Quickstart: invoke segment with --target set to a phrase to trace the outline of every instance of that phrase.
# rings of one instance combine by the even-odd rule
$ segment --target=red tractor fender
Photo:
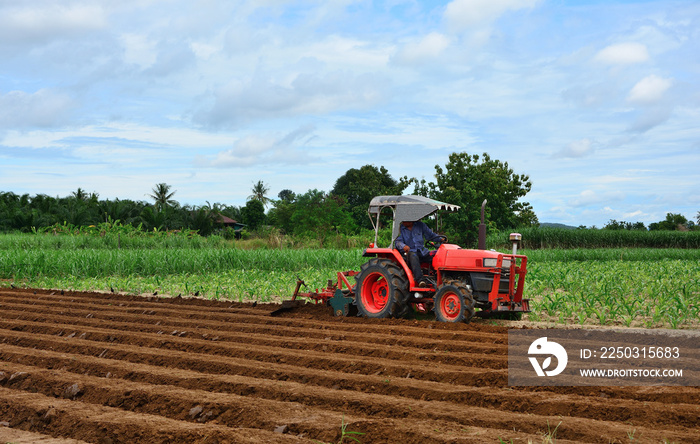
[[[409,283],[409,288],[413,290],[416,285],[413,275],[408,265],[401,254],[398,249],[388,248],[382,248],[370,247],[365,250],[363,254],[364,257],[374,257],[374,256],[391,260],[397,263],[405,272]]]

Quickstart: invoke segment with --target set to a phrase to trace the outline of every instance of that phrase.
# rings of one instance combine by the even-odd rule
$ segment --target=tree
[[[389,174],[387,169],[382,166],[378,168],[373,165],[366,165],[358,169],[352,168],[338,178],[330,194],[342,197],[346,202],[344,207],[352,216],[357,226],[365,228],[372,228],[371,222],[368,216],[367,211],[370,202],[373,197],[383,195],[394,195],[401,194],[408,184],[408,180],[395,181]]]
[[[166,207],[161,211],[157,211],[151,206],[143,207],[140,217],[141,222],[147,231],[168,229],[167,225],[168,214],[171,210],[170,207]]]
[[[215,219],[219,212],[209,206],[195,207],[188,208],[187,215],[188,213],[187,226],[190,229],[197,230],[198,234],[205,236],[209,236],[213,231],[216,224]]]
[[[257,183],[255,183],[251,190],[252,194],[248,196],[248,200],[255,200],[261,202],[265,208],[270,202],[270,198],[266,196],[269,191],[269,187],[263,183],[260,179]]]
[[[105,221],[110,219],[114,221],[120,221],[124,224],[138,224],[140,215],[143,210],[148,204],[143,201],[137,202],[129,200],[124,200],[116,199],[113,201],[108,200],[102,201],[98,204],[101,219]]]
[[[242,216],[241,207],[230,205],[219,204],[218,210],[221,214],[230,218],[237,221],[242,221]]]
[[[683,230],[688,229],[688,221],[682,214],[667,213],[666,220],[655,223],[649,224],[649,230],[668,230],[666,231]]]
[[[83,189],[79,187],[76,191],[72,193],[72,196],[76,199],[82,201],[84,201],[88,199],[88,194]]]
[[[640,222],[633,223],[624,221],[619,221],[612,219],[602,228],[608,230],[646,230],[644,223]]]
[[[241,210],[241,215],[242,223],[246,224],[250,230],[255,230],[264,224],[266,218],[264,204],[260,200],[252,199],[247,202],[245,206]]]
[[[178,206],[178,202],[173,199],[172,198],[177,191],[170,191],[172,187],[165,183],[158,183],[152,190],[152,194],[148,195],[155,200],[155,206],[158,211],[162,211],[165,207],[173,207]]]
[[[292,219],[296,206],[296,194],[291,191],[292,190],[285,189],[278,194],[279,200],[273,201],[273,207],[268,214],[268,222],[279,229],[284,233],[291,234],[294,228],[293,226]]]
[[[295,200],[296,196],[294,192],[288,189],[284,189],[278,193],[278,198],[281,200],[285,202],[292,202]]]
[[[59,208],[58,214],[61,220],[76,226],[90,225],[91,224],[99,223],[99,214],[95,211],[93,212],[86,202],[77,198],[67,198]]]
[[[471,244],[475,242],[478,236],[478,229],[482,202],[487,199],[486,218],[490,226],[498,230],[517,227],[526,224],[537,224],[537,219],[532,208],[528,202],[520,202],[519,199],[525,196],[530,190],[532,185],[528,176],[515,174],[506,163],[493,159],[485,152],[481,157],[464,152],[451,154],[445,168],[436,165],[436,183],[429,183],[431,197],[438,200],[462,206],[459,212],[444,215],[445,226],[449,231],[450,237],[456,241]]]
[[[337,196],[327,194],[314,188],[303,195],[297,196],[296,203],[291,219],[294,234],[312,237],[319,239],[322,245],[324,240],[332,234],[353,232],[356,228],[353,220],[349,213],[343,210],[345,203],[343,199]]]
[[[38,227],[50,226],[61,221],[58,216],[61,211],[64,204],[59,202],[59,199],[43,194],[38,194],[32,198],[29,207],[35,216],[31,226]]]

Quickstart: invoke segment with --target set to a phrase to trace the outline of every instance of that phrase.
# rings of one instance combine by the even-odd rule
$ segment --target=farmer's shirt
[[[397,249],[402,250],[405,245],[409,246],[410,251],[416,252],[423,256],[429,255],[429,250],[424,245],[424,239],[429,241],[440,237],[432,231],[426,224],[420,221],[413,222],[412,230],[410,230],[402,224],[400,226],[400,233],[395,243]]]

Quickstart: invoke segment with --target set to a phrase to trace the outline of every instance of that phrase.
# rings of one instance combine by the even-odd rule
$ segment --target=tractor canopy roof
[[[369,206],[368,213],[372,216],[378,217],[384,208],[391,208],[393,211],[394,226],[392,232],[392,240],[398,236],[400,222],[409,221],[417,221],[440,210],[452,212],[460,210],[459,206],[416,195],[400,195],[398,196],[378,196],[372,199]]]

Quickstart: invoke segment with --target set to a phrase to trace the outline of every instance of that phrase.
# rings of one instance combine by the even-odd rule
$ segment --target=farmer
[[[406,258],[416,283],[421,287],[426,287],[430,282],[423,274],[421,268],[421,263],[432,263],[432,256],[429,251],[424,245],[424,241],[440,241],[440,236],[435,233],[424,223],[420,221],[403,221],[400,227],[400,233],[395,242],[396,247]]]

